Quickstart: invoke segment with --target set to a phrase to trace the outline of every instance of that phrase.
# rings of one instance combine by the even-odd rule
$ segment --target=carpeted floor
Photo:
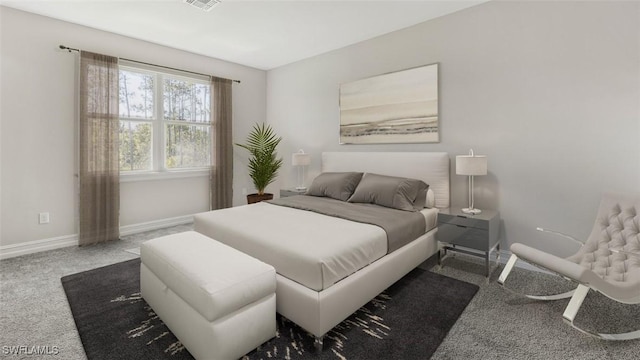
[[[561,317],[568,300],[552,302],[534,302],[508,294],[494,282],[500,271],[495,270],[489,283],[483,275],[483,264],[474,258],[459,255],[447,259],[442,270],[430,269],[447,276],[479,285],[480,289],[431,359],[637,359],[640,352],[640,341],[606,342],[588,337],[564,324]],[[86,359],[60,280],[64,276],[138,257],[125,250],[137,247],[144,241],[162,235],[190,230],[190,226],[179,226],[125,237],[121,241],[83,248],[72,247],[24,256],[0,261],[0,358],[17,359]],[[577,317],[577,322],[591,329],[614,331],[627,331],[640,329],[640,306],[616,304],[600,295],[590,294]],[[543,274],[517,269],[510,279],[514,287],[535,291],[559,289],[563,287],[556,279]],[[35,346],[55,348],[49,355],[18,356],[9,354],[10,346]],[[431,261],[420,266],[426,269],[431,268]],[[376,358],[376,354],[371,354],[370,358]],[[551,288],[550,283],[558,284]]]

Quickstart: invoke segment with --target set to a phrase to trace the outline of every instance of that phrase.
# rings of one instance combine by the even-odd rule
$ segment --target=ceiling
[[[482,3],[489,0],[400,1],[396,0],[378,1],[345,0],[341,1],[309,1],[305,0],[269,1],[224,0],[210,11],[206,12],[185,3],[181,0],[79,0],[71,1],[49,0],[32,0],[8,1],[0,0],[2,5],[114,33],[265,70],[271,69],[381,35]]]

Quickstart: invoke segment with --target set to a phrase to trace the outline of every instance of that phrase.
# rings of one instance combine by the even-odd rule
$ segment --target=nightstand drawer
[[[467,227],[487,230],[489,227],[489,222],[483,219],[476,219],[472,217],[457,216],[453,215],[443,214],[439,214],[439,222],[443,224],[459,225]]]
[[[442,223],[438,225],[437,240],[450,244],[465,247],[482,251],[489,251],[489,238],[488,231],[477,228],[451,224],[450,223],[444,224]]]

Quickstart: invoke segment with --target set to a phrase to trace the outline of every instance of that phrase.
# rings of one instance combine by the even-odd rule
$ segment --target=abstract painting
[[[345,83],[340,86],[340,144],[414,143],[426,143],[439,142],[438,93],[438,63]]]

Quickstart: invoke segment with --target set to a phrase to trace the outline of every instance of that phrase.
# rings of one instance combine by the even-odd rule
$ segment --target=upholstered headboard
[[[443,152],[323,152],[322,157],[322,172],[344,172],[351,171],[375,173],[385,175],[412,178],[421,180],[428,184],[435,194],[435,205],[439,208],[448,208],[450,204],[450,184],[449,177],[450,173],[449,164],[450,163],[448,154]]]

